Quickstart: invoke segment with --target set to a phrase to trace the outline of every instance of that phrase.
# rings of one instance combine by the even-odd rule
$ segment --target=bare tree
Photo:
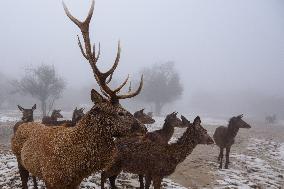
[[[171,103],[176,100],[181,96],[183,91],[183,87],[180,82],[180,78],[179,75],[174,67],[174,62],[165,62],[167,63],[157,64],[149,68],[141,69],[144,76],[144,89],[139,97],[139,99],[147,103],[154,103],[155,107],[155,111],[157,115],[160,115],[163,107],[166,103]]]
[[[47,65],[43,64],[38,67],[26,69],[26,72],[24,76],[19,80],[14,81],[13,83],[16,88],[15,92],[19,92],[23,94],[27,94],[30,95],[40,101],[41,105],[42,116],[46,116],[47,115],[47,111],[51,110],[56,100],[60,98],[63,91],[66,85],[65,81],[60,77],[57,74],[55,69],[53,65]]]

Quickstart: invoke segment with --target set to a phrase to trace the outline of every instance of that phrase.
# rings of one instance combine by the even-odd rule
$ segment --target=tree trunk
[[[43,117],[46,116],[46,100],[41,100],[41,105],[42,115]]]
[[[162,109],[163,105],[162,103],[158,102],[156,102],[155,105],[155,111],[157,116],[160,116],[161,114]]]

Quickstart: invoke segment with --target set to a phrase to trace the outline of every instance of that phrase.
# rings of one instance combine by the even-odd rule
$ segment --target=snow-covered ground
[[[9,189],[13,188],[14,189],[21,188],[21,183],[18,171],[17,164],[15,157],[11,154],[0,154],[0,188],[3,189]],[[137,175],[123,173],[119,175],[119,176],[116,183],[119,188],[134,188],[139,187],[139,184]],[[83,189],[89,189],[91,188],[100,189],[100,175],[99,173],[91,176],[85,179],[84,180],[81,184],[80,188]],[[164,188],[169,189],[185,189],[187,188],[181,186],[181,185],[175,183],[168,179],[164,179],[163,184]],[[45,188],[43,183],[42,181],[38,181],[39,187],[41,189],[41,188]],[[30,179],[28,184],[31,188],[33,185],[32,180]],[[106,184],[106,187],[108,187],[108,184]]]
[[[271,189],[280,189],[284,187],[284,157],[283,155],[284,143],[279,143],[272,141],[268,141],[263,139],[259,139],[251,138],[248,143],[247,150],[245,154],[240,154],[232,153],[230,157],[231,161],[230,169],[225,169],[219,170],[215,173],[222,179],[217,180],[220,186],[215,188],[237,188],[244,189],[248,188]],[[216,162],[215,164],[217,167],[218,165]]]

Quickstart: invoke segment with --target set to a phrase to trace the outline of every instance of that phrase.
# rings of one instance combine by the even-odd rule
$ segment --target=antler
[[[66,14],[74,24],[75,24],[80,28],[84,41],[84,45],[85,49],[84,51],[83,46],[78,35],[78,44],[82,54],[88,61],[91,66],[92,70],[93,70],[94,76],[98,83],[103,94],[110,99],[110,101],[114,103],[118,103],[120,99],[124,99],[133,97],[139,94],[140,93],[143,86],[143,76],[142,74],[140,84],[137,90],[133,92],[129,91],[127,94],[123,95],[117,95],[120,91],[126,84],[128,82],[129,76],[126,79],[120,86],[115,89],[114,90],[110,89],[108,85],[112,78],[113,74],[113,73],[117,67],[120,59],[120,55],[121,51],[120,42],[118,42],[118,48],[116,58],[114,63],[112,67],[106,72],[101,72],[96,65],[98,60],[100,56],[100,45],[99,43],[99,48],[97,56],[96,54],[95,43],[93,46],[93,50],[90,40],[89,29],[89,25],[93,14],[95,1],[93,0],[92,1],[91,7],[85,20],[84,22],[80,21],[73,16],[72,16],[64,2],[63,1],[63,6]],[[109,78],[108,80],[106,79]]]

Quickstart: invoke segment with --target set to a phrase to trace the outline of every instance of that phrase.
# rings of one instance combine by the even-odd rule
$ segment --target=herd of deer
[[[23,189],[27,189],[29,174],[33,175],[34,187],[37,188],[36,177],[42,179],[48,189],[73,189],[78,188],[83,179],[95,172],[101,171],[101,189],[108,177],[112,188],[116,188],[115,179],[122,170],[139,175],[140,188],[149,188],[152,181],[155,189],[159,189],[163,178],[173,173],[179,163],[183,162],[198,144],[214,144],[213,140],[201,125],[201,120],[198,115],[192,123],[183,116],[178,119],[176,111],[166,116],[162,129],[152,132],[148,132],[144,124],[151,124],[156,121],[149,115],[145,114],[143,110],[138,111],[133,115],[121,106],[118,100],[131,98],[139,94],[143,85],[143,74],[138,90],[122,95],[118,94],[127,83],[128,78],[113,91],[108,85],[112,79],[113,74],[119,63],[121,49],[119,43],[115,61],[111,69],[106,72],[101,72],[96,65],[100,55],[100,45],[97,54],[95,47],[90,44],[89,27],[94,8],[94,1],[93,1],[86,20],[82,22],[71,15],[63,2],[64,9],[68,17],[80,28],[84,41],[84,48],[78,36],[78,44],[82,54],[90,64],[95,78],[103,95],[92,88],[91,99],[94,105],[85,115],[82,109],[74,109],[72,120],[58,121],[57,119],[63,117],[58,110],[54,110],[51,116],[42,118],[42,123],[34,122],[33,115],[36,105],[29,109],[18,107],[23,113],[22,120],[14,125],[14,134],[11,140],[12,150],[17,159]],[[214,137],[215,142],[220,148],[220,168],[222,168],[223,150],[226,147],[226,161],[225,168],[228,168],[230,147],[233,143],[239,128],[249,128],[250,126],[242,120],[242,116],[237,116],[230,119],[228,127],[220,127],[215,130]],[[185,127],[187,131],[174,143],[168,143],[174,132],[174,127]]]

